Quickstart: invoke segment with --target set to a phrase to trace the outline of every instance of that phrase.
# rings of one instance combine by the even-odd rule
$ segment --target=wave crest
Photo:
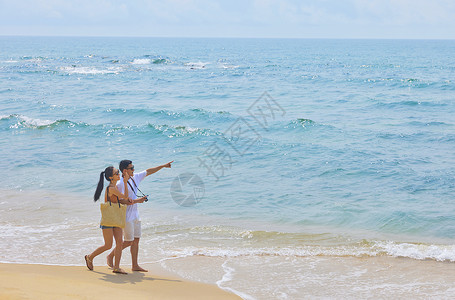
[[[155,111],[147,109],[132,109],[117,108],[113,109],[108,109],[107,112],[112,113],[119,114],[123,114],[127,113],[135,116],[154,117],[159,117],[176,119],[181,120],[188,120],[204,118],[217,118],[220,122],[224,118],[231,119],[232,115],[230,112],[224,111],[211,111],[199,108],[192,109],[184,111],[179,111],[163,110]]]
[[[67,66],[65,67],[61,67],[60,70],[69,75],[74,74],[92,75],[115,74],[119,74],[122,70],[122,68],[118,67],[111,67],[103,69],[101,69],[93,67],[83,67],[71,66]]]
[[[69,127],[74,127],[80,125],[88,125],[84,123],[76,123],[65,119],[55,120],[45,120],[37,118],[31,118],[23,115],[13,114],[8,116],[1,116],[0,120],[13,120],[16,122],[8,127],[14,129],[24,128],[37,129],[53,128],[57,127],[61,125],[65,125]]]
[[[406,243],[386,242],[375,242],[371,246],[359,245],[317,246],[283,247],[282,246],[257,248],[251,247],[229,247],[225,248],[217,247],[188,247],[178,250],[166,251],[169,256],[185,257],[192,256],[223,257],[262,256],[295,257],[327,256],[332,257],[371,257],[386,256],[408,258],[419,260],[425,260],[446,261],[455,262],[455,245],[449,245],[413,244]]]
[[[165,125],[157,125],[148,123],[148,127],[152,128],[158,132],[162,134],[167,135],[169,138],[178,137],[190,136],[195,135],[204,136],[221,135],[221,133],[207,129],[200,128],[194,127],[189,127],[180,125],[174,126],[163,124]]]
[[[136,65],[140,65],[149,64],[151,63],[151,59],[145,58],[147,59],[134,59],[131,63],[131,64]]]
[[[455,245],[443,244],[416,243],[370,239],[353,239],[329,233],[312,234],[300,232],[286,232],[255,230],[246,230],[241,228],[226,226],[171,227],[165,225],[155,229],[157,234],[178,237],[175,241],[175,246],[162,250],[169,256],[177,257],[198,256],[221,257],[262,256],[295,257],[326,256],[331,257],[378,257],[382,256],[401,257],[420,260],[450,261],[455,263]],[[223,241],[223,246],[218,246],[205,242],[213,239]],[[186,239],[199,241],[197,246],[187,247]]]
[[[295,120],[294,120],[287,124],[285,128],[294,128],[292,129],[305,128],[312,127],[316,126],[317,123],[310,119],[300,118]]]
[[[263,256],[290,257],[311,257],[316,256],[339,257],[375,257],[386,256],[398,258],[408,258],[418,260],[427,260],[455,262],[455,245],[415,244],[384,241],[365,242],[355,244],[351,244],[331,246],[312,245],[292,246],[281,245],[266,247],[256,247],[252,246],[244,247],[186,247],[181,249],[164,251],[170,256],[177,257],[199,256],[216,257],[222,257]]]

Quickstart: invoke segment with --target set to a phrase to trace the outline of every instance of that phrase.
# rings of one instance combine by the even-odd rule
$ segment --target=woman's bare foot
[[[113,268],[113,258],[115,257],[108,255],[107,258],[107,265],[111,268]]]
[[[91,260],[89,255],[85,255],[85,258],[84,256],[86,263],[86,265],[89,270],[93,270],[93,264],[92,260]]]
[[[135,267],[134,268],[133,266],[132,271],[144,272],[148,272],[148,270],[141,268],[143,267],[137,266]]]
[[[113,273],[122,274],[129,274],[123,270],[124,269],[118,268],[114,268],[113,271]]]

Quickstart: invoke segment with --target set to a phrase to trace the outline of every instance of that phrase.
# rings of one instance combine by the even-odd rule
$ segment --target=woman
[[[95,190],[94,200],[97,201],[100,197],[104,184],[103,176],[109,181],[109,185],[106,189],[105,196],[105,203],[109,198],[112,203],[120,203],[130,205],[136,203],[141,203],[145,200],[141,198],[134,200],[134,201],[128,198],[128,189],[126,188],[127,182],[129,178],[128,174],[123,174],[123,179],[125,186],[125,194],[122,194],[116,187],[116,183],[120,178],[119,171],[112,166],[106,168],[104,172],[101,172],[100,177],[96,191]],[[113,239],[114,237],[116,242],[115,253],[115,261],[113,271],[114,273],[127,274],[126,272],[119,267],[122,251],[123,237],[122,239],[123,233],[122,228],[116,227],[100,226],[103,232],[104,241],[104,245],[98,248],[92,253],[85,256],[86,265],[91,270],[93,270],[93,259],[100,254],[112,248]]]

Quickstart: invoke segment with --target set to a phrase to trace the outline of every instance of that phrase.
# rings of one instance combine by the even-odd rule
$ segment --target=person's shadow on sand
[[[177,282],[181,282],[181,280],[175,280],[163,278],[155,278],[151,276],[147,276],[143,273],[139,272],[136,272],[130,273],[126,275],[122,274],[106,273],[105,272],[93,271],[94,272],[103,276],[102,277],[98,279],[105,281],[117,284],[123,284],[127,283],[134,284],[144,281],[164,281]]]

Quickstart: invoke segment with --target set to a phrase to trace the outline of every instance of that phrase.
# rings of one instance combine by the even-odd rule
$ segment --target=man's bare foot
[[[107,265],[111,268],[113,268],[113,256],[108,255],[107,258]]]
[[[141,268],[143,267],[137,266],[135,267],[134,268],[133,266],[132,271],[143,272],[148,272],[148,270]]]

